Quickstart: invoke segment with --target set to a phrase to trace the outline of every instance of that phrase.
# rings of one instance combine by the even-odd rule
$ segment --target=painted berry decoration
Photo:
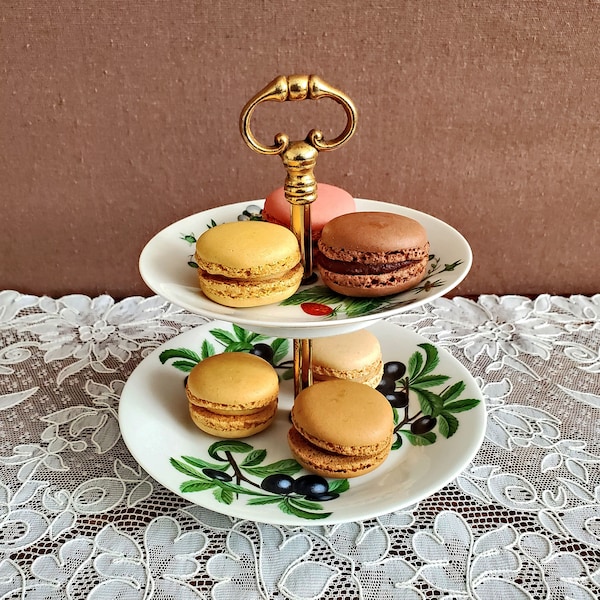
[[[286,495],[291,493],[294,489],[295,480],[291,476],[284,474],[278,473],[276,474],[272,474],[264,478],[261,484],[261,488],[265,490],[273,493]]]
[[[273,349],[270,345],[263,343],[256,343],[249,351],[250,354],[253,354],[271,363],[273,362],[274,353]]]
[[[305,302],[300,305],[302,310],[307,314],[314,316],[329,316],[334,312],[334,308],[328,305],[320,303],[314,302]]]
[[[320,495],[328,492],[329,488],[327,480],[320,476],[316,475],[305,475],[298,478],[294,483],[294,491],[299,494],[304,495]]]
[[[426,415],[421,417],[415,421],[411,424],[411,433],[419,435],[426,433],[434,429],[437,423],[437,418],[430,416]]]
[[[409,397],[406,391],[402,390],[391,392],[385,394],[386,398],[394,408],[404,408],[408,406],[409,402]]]
[[[274,505],[286,514],[312,520],[328,518],[332,513],[324,511],[321,503],[335,499],[350,488],[347,479],[337,479],[330,484],[325,478],[312,474],[294,477],[303,467],[293,459],[283,459],[267,463],[267,450],[254,448],[249,444],[240,440],[222,439],[211,444],[207,451],[210,462],[203,457],[183,456],[178,459],[171,456],[170,464],[187,478],[180,485],[181,492],[186,493],[206,492],[210,490],[217,501],[226,504],[231,504],[244,496],[249,496],[246,504],[254,506]]]
[[[394,379],[396,380],[404,376],[406,372],[406,366],[403,362],[397,361],[390,361],[385,363],[384,368],[384,377],[390,379]]]
[[[204,475],[205,475],[211,479],[214,479],[220,481],[228,482],[232,480],[232,476],[220,470],[211,468],[204,468],[202,471]]]

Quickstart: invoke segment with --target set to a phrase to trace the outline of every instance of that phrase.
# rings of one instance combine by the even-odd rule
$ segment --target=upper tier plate
[[[262,208],[264,200],[241,202],[207,210],[185,218],[165,228],[151,239],[140,254],[139,267],[142,278],[154,292],[177,305],[198,314],[211,318],[234,322],[256,332],[290,338],[312,338],[348,332],[364,327],[375,321],[428,302],[449,292],[465,278],[472,264],[472,252],[465,238],[453,228],[439,219],[413,209],[377,201],[356,199],[357,211],[376,211],[400,214],[416,219],[425,227],[430,243],[430,258],[426,277],[417,287],[397,295],[374,299],[344,297],[326,288],[321,281],[301,287],[295,295],[282,303],[250,308],[232,308],[220,305],[208,299],[199,289],[196,270],[192,265],[196,239],[211,226],[236,220],[251,206]]]

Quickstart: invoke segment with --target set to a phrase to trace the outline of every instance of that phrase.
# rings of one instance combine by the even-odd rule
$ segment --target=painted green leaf
[[[274,474],[283,473],[281,474],[293,475],[301,470],[302,467],[294,459],[285,459],[268,465],[244,467],[245,471],[255,476],[263,478],[269,475]]]
[[[409,379],[411,380],[415,378],[419,375],[423,365],[423,356],[419,351],[415,351],[409,358],[407,366],[407,370]]]
[[[229,464],[219,464],[211,463],[202,459],[197,457],[187,456],[183,456],[180,458],[187,463],[193,466],[201,469],[206,468],[214,469],[216,470],[225,471],[229,468]]]
[[[254,450],[248,454],[242,462],[240,466],[249,467],[254,466],[259,464],[266,458],[267,454],[266,450],[262,449]]]
[[[462,261],[460,260],[458,260],[453,263],[449,264],[445,264],[444,269],[444,271],[453,271],[456,267],[462,263]]]
[[[443,411],[437,418],[438,428],[441,435],[446,438],[449,438],[455,434],[459,426],[459,422],[457,418],[447,411]]]
[[[234,332],[237,337],[237,341],[245,342],[249,341],[250,336],[250,332],[246,330],[240,326],[234,323],[232,326]]]
[[[181,360],[177,360],[172,363],[172,366],[176,368],[181,371],[189,373],[198,363],[194,362],[187,361]]]
[[[306,302],[316,302],[324,304],[336,304],[341,302],[345,298],[342,296],[337,294],[322,284],[321,286],[314,286],[302,289],[280,303],[282,305],[299,305]]]
[[[315,511],[322,510],[322,505],[317,502],[303,498],[300,498],[296,496],[289,496],[288,499],[290,503],[296,506],[305,510],[310,510]]]
[[[271,347],[273,350],[273,361],[276,365],[286,357],[289,350],[289,340],[282,338],[277,338],[272,342]]]
[[[251,343],[247,342],[236,342],[229,345],[225,350],[227,352],[249,352],[253,347]]]
[[[421,377],[430,373],[438,366],[439,362],[439,356],[437,348],[431,344],[427,343],[423,343],[418,346],[425,350],[426,356],[425,364],[421,371],[418,375]]]
[[[233,494],[238,494],[256,496],[262,497],[272,495],[261,491],[257,487],[256,489],[229,482],[218,480],[214,480],[216,486],[229,491]]]
[[[250,498],[247,502],[248,505],[261,505],[276,504],[281,502],[281,496],[277,495],[267,497],[256,497]]]
[[[411,387],[417,387],[422,388],[429,387],[433,387],[444,384],[450,377],[445,375],[437,375],[434,374],[430,375],[419,376],[410,382]]]
[[[234,337],[231,332],[227,331],[223,329],[214,329],[209,332],[221,343],[226,346],[232,343],[240,341],[235,337]]]
[[[204,477],[201,472],[198,471],[188,464],[186,464],[176,459],[171,457],[170,459],[170,463],[175,469],[184,474],[193,477],[197,478],[204,479]]]
[[[239,440],[221,440],[212,444],[208,449],[209,455],[216,460],[224,461],[225,460],[217,453],[221,451],[225,452],[244,453],[254,450],[252,446]]]
[[[183,493],[201,492],[212,488],[216,483],[212,480],[193,480],[184,482],[180,486],[180,491]]]
[[[234,500],[234,496],[233,492],[229,489],[223,486],[218,486],[213,489],[213,495],[217,501],[228,505],[232,504],[233,500]]]
[[[202,359],[204,359],[214,355],[215,351],[214,347],[208,340],[204,340],[202,343],[201,350],[201,355]]]
[[[254,332],[247,332],[249,333],[248,337],[248,341],[254,344],[268,339],[270,337],[263,334],[261,334]]]
[[[293,368],[292,368],[285,370],[281,375],[281,379],[286,381],[289,380],[293,379],[294,375]]]
[[[343,303],[343,310],[347,316],[351,318],[371,313],[383,306],[387,306],[390,302],[381,298],[371,298],[367,299],[363,298],[360,299],[356,298],[344,298]]]
[[[392,452],[393,451],[398,449],[402,447],[403,443],[403,440],[401,436],[400,435],[396,435],[396,438],[394,442],[391,447]]]
[[[174,349],[169,349],[162,351],[159,355],[159,361],[163,364],[168,360],[175,358],[178,359],[187,359],[195,363],[199,363],[201,359],[199,355],[195,352],[186,348],[178,348]]]
[[[329,482],[329,492],[342,493],[350,489],[350,485],[347,479],[334,479]]]
[[[426,446],[435,443],[437,437],[434,432],[429,432],[422,434],[417,435],[407,430],[403,429],[399,431],[412,445],[417,446]]]
[[[421,410],[424,415],[437,416],[441,411],[443,407],[443,401],[440,396],[428,390],[416,388],[414,390],[417,394]]]
[[[480,399],[464,399],[444,404],[444,411],[455,413],[462,412],[470,410],[476,406],[480,403]]]
[[[443,399],[444,403],[446,403],[458,397],[463,392],[467,385],[462,381],[458,381],[451,386],[446,390],[439,395]]]
[[[304,509],[296,504],[292,498],[285,498],[278,505],[282,512],[303,518],[313,520],[322,519],[328,517],[332,513],[312,512]]]

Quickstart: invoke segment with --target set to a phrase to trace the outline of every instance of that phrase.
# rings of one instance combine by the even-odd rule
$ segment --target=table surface
[[[150,478],[134,461],[120,437],[117,415],[121,389],[138,362],[174,335],[207,322],[157,297],[115,299],[72,295],[57,299],[26,295],[7,290],[0,293],[0,598],[178,599],[355,598],[407,599],[430,598],[593,599],[600,595],[600,296],[482,296],[477,299],[442,298],[389,320],[417,332],[448,351],[471,371],[484,395],[487,409],[487,436],[472,463],[450,484],[414,506],[364,522],[290,528],[234,519],[193,505]]]

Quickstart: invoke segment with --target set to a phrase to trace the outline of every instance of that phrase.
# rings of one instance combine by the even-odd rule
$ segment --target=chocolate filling
[[[421,262],[408,260],[403,261],[379,264],[367,264],[359,262],[350,262],[334,260],[328,258],[322,254],[318,254],[317,261],[320,266],[329,271],[340,274],[351,275],[375,275],[389,273],[409,266]]]

